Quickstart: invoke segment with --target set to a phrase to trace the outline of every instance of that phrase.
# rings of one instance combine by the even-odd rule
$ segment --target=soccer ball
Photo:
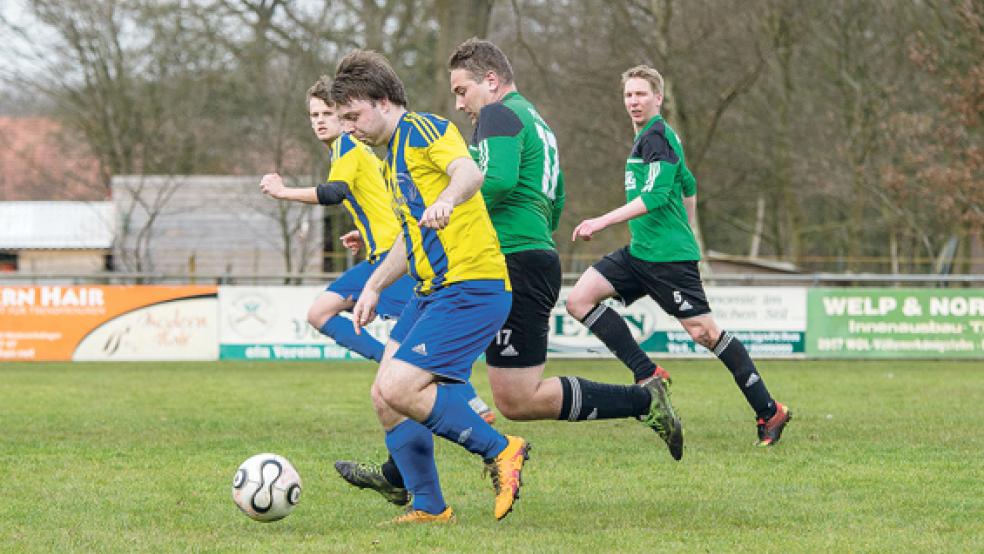
[[[279,455],[271,453],[262,453],[251,457],[241,464],[234,476],[232,490],[233,499],[242,512],[254,520],[266,522],[278,520],[287,516],[299,502],[301,491],[301,480],[299,474],[287,459]]]

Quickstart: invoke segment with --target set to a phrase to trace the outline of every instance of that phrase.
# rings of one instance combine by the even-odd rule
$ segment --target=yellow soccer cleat
[[[395,518],[387,523],[392,524],[421,523],[456,523],[456,518],[451,507],[447,506],[444,511],[438,514],[433,514],[420,510],[409,509],[405,514]]]
[[[491,475],[496,496],[494,511],[497,520],[501,520],[512,510],[515,500],[519,498],[519,490],[522,484],[521,475],[524,463],[528,459],[531,446],[527,441],[521,438],[507,435],[508,444],[504,450],[493,459],[486,461],[486,469]]]

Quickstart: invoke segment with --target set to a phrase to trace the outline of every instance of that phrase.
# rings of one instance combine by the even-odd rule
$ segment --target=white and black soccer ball
[[[241,464],[234,476],[232,490],[233,499],[242,512],[254,520],[266,522],[278,520],[288,516],[299,501],[301,493],[301,478],[291,463],[285,457],[271,453],[262,453],[251,457]]]

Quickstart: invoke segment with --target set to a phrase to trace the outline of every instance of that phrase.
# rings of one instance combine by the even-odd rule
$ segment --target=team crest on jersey
[[[400,190],[409,202],[413,202],[418,200],[419,193],[418,192],[409,173],[401,172],[397,174],[397,182]]]
[[[634,173],[630,171],[625,171],[625,190],[632,190],[636,188],[636,183]]]

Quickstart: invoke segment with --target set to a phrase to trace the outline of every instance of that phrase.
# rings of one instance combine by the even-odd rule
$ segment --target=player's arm
[[[403,231],[397,237],[385,259],[376,269],[364,287],[364,290],[371,290],[380,292],[407,273],[407,257],[406,244]]]
[[[481,190],[486,206],[490,209],[507,197],[518,183],[522,145],[520,134],[523,129],[522,122],[514,112],[500,103],[493,103],[482,108],[479,115],[475,136],[479,151],[479,166],[485,178]]]
[[[386,258],[375,270],[364,286],[359,299],[353,309],[353,325],[355,330],[358,334],[361,328],[371,322],[376,317],[376,309],[382,291],[401,277],[407,272],[406,246],[402,231],[397,237]]]
[[[280,175],[274,173],[265,175],[261,180],[260,187],[261,192],[279,200],[297,201],[310,204],[336,205],[346,198],[349,190],[347,184],[343,181],[330,181],[314,187],[305,187],[301,188],[287,187]]]
[[[473,196],[482,186],[483,176],[478,167],[470,157],[464,157],[453,160],[447,167],[446,172],[449,177],[449,184],[433,203],[425,209],[420,220],[420,226],[435,229],[444,229],[448,225],[453,209]]]
[[[318,203],[322,205],[337,205],[351,196],[352,189],[356,186],[360,160],[359,151],[359,145],[348,135],[341,135],[332,148],[331,166],[327,181],[314,187]]]
[[[329,182],[320,184],[315,188],[318,203],[322,205],[335,205],[340,203],[347,198],[349,191],[349,187],[347,183],[343,181],[327,181]]]
[[[454,207],[470,199],[482,186],[483,174],[473,160],[466,144],[456,126],[448,121],[442,134],[427,146],[426,155],[436,168],[449,176],[448,184],[431,205],[426,208],[419,219],[421,226],[434,229],[444,229],[448,224]]]
[[[572,241],[576,241],[579,238],[586,240],[591,240],[594,233],[598,232],[612,225],[624,222],[640,216],[649,211],[641,197],[638,197],[630,202],[597,218],[589,219],[583,221],[574,228],[572,235]]]
[[[645,136],[639,147],[641,162],[632,171],[633,185],[641,187],[639,196],[628,203],[597,218],[582,221],[572,232],[572,242],[578,239],[591,240],[593,234],[611,225],[624,222],[658,209],[667,203],[678,170],[682,162],[663,135],[653,134]]]
[[[449,183],[445,190],[439,195],[437,201],[449,202],[452,206],[457,206],[466,201],[476,194],[483,185],[483,175],[478,167],[470,157],[462,157],[453,161],[448,165],[447,172],[449,179]]]
[[[283,179],[278,173],[271,173],[263,176],[260,183],[260,188],[261,192],[275,199],[282,200],[297,201],[310,204],[316,204],[320,202],[315,187],[305,187],[301,188],[287,187],[283,181]]]

